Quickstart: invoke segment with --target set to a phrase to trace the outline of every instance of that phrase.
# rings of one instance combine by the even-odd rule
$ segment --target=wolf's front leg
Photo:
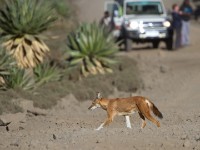
[[[96,130],[100,130],[101,129],[105,126],[109,125],[113,120],[116,114],[114,111],[111,111],[107,110],[108,112],[108,117],[105,121],[105,122],[100,125]]]
[[[100,125],[96,130],[100,130],[101,129],[105,126],[109,125],[112,121],[112,118],[107,118],[105,122]]]
[[[103,123],[96,129],[94,129],[98,131],[102,129],[103,128],[105,123]]]
[[[114,115],[110,115],[112,116],[108,116],[110,117],[106,119],[105,122],[100,125],[96,130],[100,130],[101,129],[105,126],[107,126],[113,121]]]

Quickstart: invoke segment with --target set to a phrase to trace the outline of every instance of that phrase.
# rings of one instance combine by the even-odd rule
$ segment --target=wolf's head
[[[94,99],[91,105],[88,109],[91,110],[93,110],[102,106],[100,105],[101,99],[101,95],[98,91],[97,96],[95,100]]]

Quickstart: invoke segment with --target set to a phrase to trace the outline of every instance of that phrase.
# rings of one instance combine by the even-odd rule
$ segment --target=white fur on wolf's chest
[[[100,107],[100,106],[101,105],[97,104],[90,109],[93,110]]]
[[[134,110],[129,111],[131,112],[118,112],[117,115],[122,116],[130,115],[135,113],[137,111]]]

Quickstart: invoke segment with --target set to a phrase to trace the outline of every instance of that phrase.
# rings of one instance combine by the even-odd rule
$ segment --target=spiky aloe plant
[[[11,62],[13,62],[12,58],[8,55],[4,49],[0,48],[0,90],[3,86],[3,89],[6,85],[4,84],[6,84],[5,80],[5,76],[8,76],[10,74],[9,70],[12,66],[13,63]]]
[[[56,19],[52,11],[52,5],[46,1],[42,0],[5,0],[5,7],[0,10],[0,27],[3,31],[2,36],[5,40],[3,45],[16,60],[18,65],[22,68],[31,68],[35,66],[43,61],[44,57],[49,50],[49,49],[40,36],[40,33],[46,30],[52,22]]]
[[[9,75],[4,77],[6,84],[6,88],[19,88],[25,90],[29,90],[34,88],[35,83],[31,75],[23,69],[19,69],[19,68],[15,66],[14,68],[13,66],[13,68],[9,70]]]
[[[8,71],[11,66],[11,64],[13,61],[12,60],[6,52],[5,50],[0,48],[0,76],[1,76],[9,74]]]
[[[59,81],[61,79],[62,75],[61,71],[59,70],[58,69],[55,65],[51,65],[48,63],[45,63],[41,64],[34,68],[34,72],[36,80],[36,82],[35,86],[37,86],[37,87],[45,83],[52,81]]]
[[[111,67],[110,69],[109,65],[115,62],[113,58],[115,53],[118,51],[118,47],[115,42],[112,36],[105,32],[104,28],[95,23],[91,23],[93,24],[82,24],[75,32],[71,33],[68,37],[68,48],[70,57],[69,58],[69,63],[71,67],[79,67],[82,75],[87,76],[90,74],[95,74],[99,73],[103,74],[107,72],[112,72]]]

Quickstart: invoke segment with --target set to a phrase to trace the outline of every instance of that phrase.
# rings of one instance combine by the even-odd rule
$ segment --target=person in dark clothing
[[[100,21],[100,25],[107,26],[108,26],[111,20],[110,19],[110,15],[108,11],[105,11],[103,16]]]
[[[182,23],[181,12],[179,10],[179,6],[176,4],[175,3],[172,7],[173,11],[172,12],[172,25],[175,35],[176,35],[175,40],[174,48],[177,49],[181,47],[181,39]]]
[[[195,20],[198,21],[198,19],[200,15],[200,5],[198,5],[195,10],[194,13]]]
[[[182,46],[186,46],[190,44],[189,41],[190,25],[190,20],[193,13],[193,10],[190,4],[190,0],[184,0],[183,4],[181,5],[180,9],[182,12],[182,16],[181,14],[182,18]]]

